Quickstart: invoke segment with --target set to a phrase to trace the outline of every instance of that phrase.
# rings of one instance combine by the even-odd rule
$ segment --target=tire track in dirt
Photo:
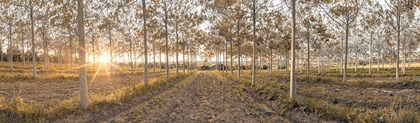
[[[245,99],[251,99],[248,97],[241,97],[242,95],[235,91],[234,92],[235,83],[229,81],[224,77],[218,74],[211,72],[200,72],[200,73],[182,81],[176,85],[172,89],[154,97],[149,101],[142,104],[137,108],[132,111],[128,112],[113,119],[109,122],[284,122],[288,121],[276,113],[261,104],[257,104],[254,102]]]

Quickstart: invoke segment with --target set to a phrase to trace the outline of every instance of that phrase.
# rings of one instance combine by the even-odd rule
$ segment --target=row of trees
[[[0,38],[1,54],[6,53],[12,70],[13,70],[14,54],[25,54],[29,53],[33,55],[20,55],[23,62],[32,60],[33,66],[33,76],[36,77],[36,57],[31,56],[39,56],[44,65],[44,70],[48,71],[50,59],[57,58],[57,63],[69,65],[72,69],[77,59],[82,66],[84,59],[90,59],[94,62],[98,60],[98,56],[108,56],[111,63],[120,58],[127,58],[133,72],[137,62],[142,62],[144,69],[144,80],[147,86],[148,80],[148,62],[156,63],[156,58],[161,59],[161,55],[165,56],[166,77],[169,78],[169,62],[172,56],[175,60],[176,75],[180,64],[199,57],[205,61],[215,57],[232,66],[237,66],[237,76],[241,77],[241,67],[244,61],[252,61],[252,73],[256,72],[256,60],[270,63],[270,70],[274,60],[285,62],[286,68],[290,68],[291,82],[291,88],[295,88],[295,68],[306,68],[308,78],[314,61],[318,61],[319,73],[325,61],[337,64],[343,76],[343,82],[347,82],[346,75],[349,61],[369,60],[369,74],[372,74],[372,64],[387,61],[396,63],[396,79],[398,83],[400,55],[403,51],[403,62],[416,54],[419,36],[418,29],[415,25],[419,23],[415,13],[418,9],[418,3],[404,0],[387,1],[361,0],[334,1],[316,0],[281,1],[267,0],[232,0],[228,1],[182,0],[177,1],[167,0],[136,1],[132,0],[118,1],[107,1],[85,0],[85,4],[79,5],[83,1],[61,0],[48,1],[44,0],[14,0],[1,2],[0,10],[2,14],[0,24],[2,34]],[[295,89],[291,89],[291,97],[295,99]],[[84,58],[84,50],[90,58]],[[230,67],[229,73],[233,74],[233,67]],[[255,84],[255,73],[251,81]],[[86,44],[84,48],[83,42],[86,37]],[[79,52],[74,51],[79,48]],[[182,55],[182,60],[178,59]]]

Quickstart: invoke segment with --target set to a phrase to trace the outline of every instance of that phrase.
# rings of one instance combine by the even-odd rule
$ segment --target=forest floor
[[[420,122],[420,118],[419,114],[420,110],[420,77],[419,68],[414,68],[402,75],[401,73],[400,82],[395,82],[395,73],[391,70],[381,70],[381,72],[374,71],[372,75],[368,75],[366,69],[356,72],[349,72],[348,80],[347,84],[342,82],[342,76],[333,70],[318,74],[311,74],[309,80],[306,75],[298,75],[297,80],[297,92],[298,96],[297,105],[298,110],[307,113],[312,113],[322,118],[347,122]],[[257,85],[267,85],[261,89],[255,89],[251,92],[262,97],[269,98],[278,97],[283,98],[289,91],[289,77],[282,72],[275,72],[272,76],[267,72],[260,72],[257,76]],[[244,72],[241,81],[252,79],[249,72]],[[274,101],[271,106],[281,108],[282,101]],[[237,79],[234,76],[229,78]],[[280,91],[272,91],[277,89]]]
[[[102,110],[100,114],[107,114],[98,117],[92,114],[85,114],[84,116],[68,117],[67,120],[72,122],[78,119],[77,122],[290,122],[289,120],[280,115],[271,108],[260,102],[255,101],[252,97],[236,90],[235,87],[237,84],[218,74],[213,72],[199,72],[187,78],[171,84],[163,88],[157,90],[148,95],[143,95],[138,97],[129,105],[122,105],[118,108]]]
[[[414,68],[401,75],[401,81],[396,84],[393,71],[386,69],[368,76],[365,69],[355,72],[348,72],[349,82],[341,83],[341,75],[335,70],[329,70],[322,73],[311,73],[311,77],[307,78],[303,73],[298,73],[297,80],[297,100],[289,100],[289,75],[283,71],[274,71],[272,75],[267,71],[258,71],[256,85],[251,87],[251,75],[249,71],[243,71],[240,79],[235,71],[231,76],[230,72],[204,71],[186,73],[181,72],[178,76],[171,70],[171,78],[166,80],[163,72],[151,72],[149,76],[151,80],[150,86],[146,87],[141,81],[143,77],[141,71],[131,74],[126,71],[120,71],[113,75],[109,75],[105,70],[98,71],[98,76],[93,80],[89,82],[90,103],[87,110],[83,110],[78,103],[79,86],[77,72],[69,72],[50,74],[39,72],[39,77],[34,80],[30,78],[30,74],[20,75],[13,72],[0,75],[0,121],[5,122],[106,122],[114,123],[119,122],[300,122],[420,122],[420,87],[419,68]],[[94,72],[87,75],[91,78]]]
[[[80,90],[78,74],[61,73],[52,75],[53,76],[59,76],[49,80],[42,79],[34,81],[30,79],[26,80],[10,81],[0,81],[0,93],[6,100],[10,100],[18,96],[24,100],[24,103],[35,103],[39,105],[43,105],[47,107],[47,108],[65,100],[77,97],[80,93],[79,90]],[[107,95],[111,94],[116,90],[143,81],[143,75],[139,74],[124,74],[106,75],[105,70],[101,70],[97,72],[101,73],[93,80],[89,79],[88,86],[88,91],[90,94]],[[161,72],[159,73],[153,73],[149,74],[149,78],[157,78],[165,74]],[[47,73],[38,72],[38,76],[52,76],[50,75],[42,75]]]

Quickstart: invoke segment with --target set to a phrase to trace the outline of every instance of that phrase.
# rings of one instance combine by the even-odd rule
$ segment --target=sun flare
[[[102,63],[108,63],[109,61],[108,57],[104,55],[102,55],[99,57],[99,61]]]

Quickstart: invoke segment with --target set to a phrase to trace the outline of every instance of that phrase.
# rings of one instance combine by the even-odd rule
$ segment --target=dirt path
[[[225,80],[227,79],[215,73],[209,72],[201,72],[184,80],[177,84],[171,89],[163,93],[154,96],[152,99],[141,104],[137,107],[126,112],[120,114],[115,117],[109,119],[108,122],[287,122],[287,120],[283,118],[270,109],[262,104],[257,104],[251,100],[244,100],[242,96],[243,96],[234,91],[235,83]]]

